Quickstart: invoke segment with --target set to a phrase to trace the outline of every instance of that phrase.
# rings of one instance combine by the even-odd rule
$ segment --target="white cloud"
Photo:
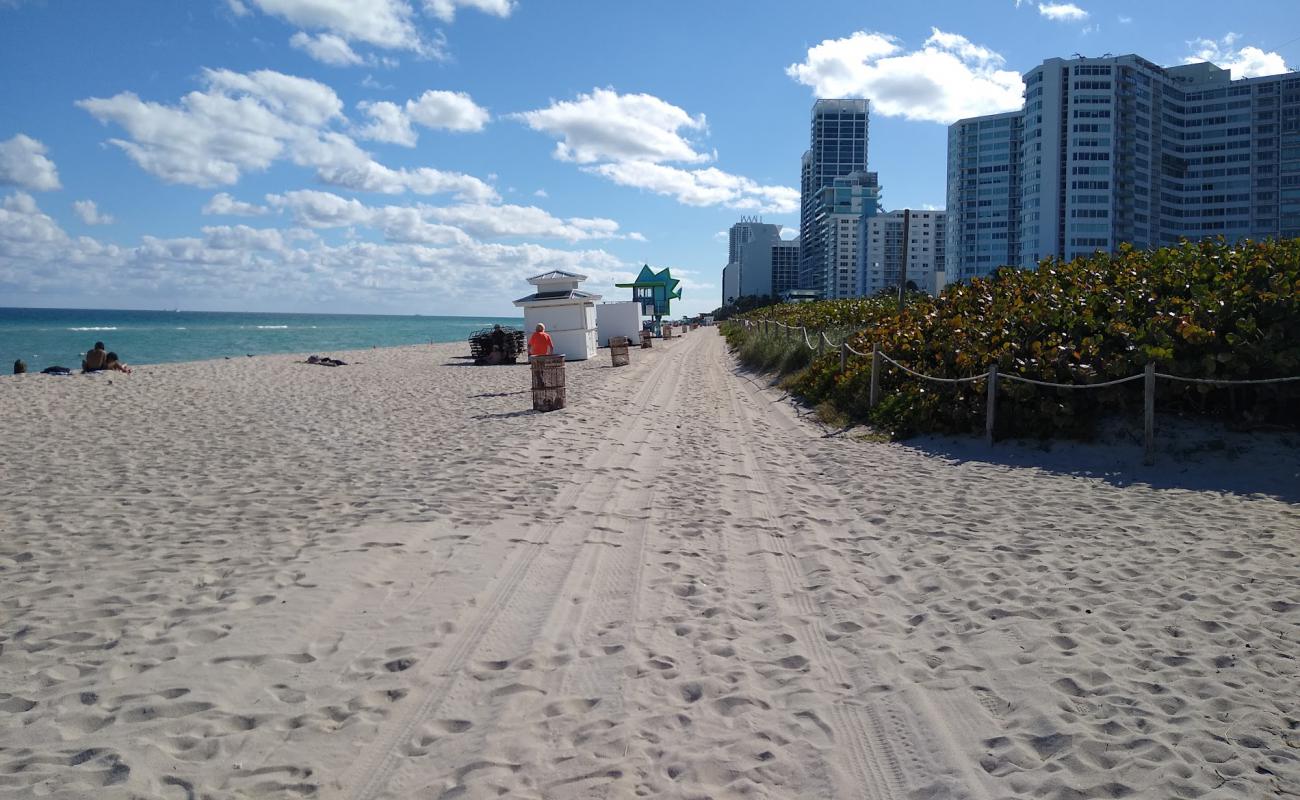
[[[101,212],[94,200],[78,200],[73,203],[73,209],[77,216],[87,225],[104,225],[111,224],[115,221],[112,216]]]
[[[1086,20],[1089,16],[1089,12],[1072,3],[1041,3],[1037,5],[1040,15],[1052,20],[1062,22],[1072,22]]]
[[[425,7],[427,11],[445,22],[452,22],[458,7],[475,9],[485,13],[504,18],[511,14],[515,6],[514,0],[425,0]]]
[[[714,167],[691,170],[645,161],[632,160],[591,166],[584,169],[621,185],[649,190],[658,194],[669,196],[686,205],[697,206],[719,206],[768,213],[789,213],[799,208],[799,191],[790,187],[761,185],[751,179],[725,172]]]
[[[279,17],[300,28],[323,30],[347,41],[359,41],[384,49],[421,50],[425,48],[412,20],[412,9],[405,0],[245,0],[268,14]]]
[[[542,198],[547,198],[550,196],[545,189],[538,188],[533,194],[537,197]]]
[[[266,197],[273,207],[290,213],[297,224],[317,229],[359,226],[382,230],[388,239],[402,241],[427,240],[432,236],[440,241],[476,238],[529,237],[559,239],[574,242],[595,239],[631,238],[621,235],[617,221],[603,218],[558,218],[537,207],[508,204],[494,205],[471,203],[443,207],[420,204],[412,206],[369,206],[355,199],[317,190],[298,190]]]
[[[214,195],[202,209],[202,213],[206,215],[249,216],[262,215],[268,213],[268,209],[263,206],[236,200],[230,194],[222,192]]]
[[[1129,16],[1121,15],[1117,17],[1120,24],[1130,24],[1133,22],[1133,18]]]
[[[804,62],[789,66],[786,71],[791,78],[812,88],[817,97],[870,97],[873,113],[948,124],[962,118],[1017,109],[1022,106],[1022,79],[1019,73],[1004,69],[1004,57],[959,35],[934,29],[920,50],[906,52],[898,39],[887,34],[859,31],[844,39],[826,40],[808,50]]]
[[[643,234],[639,232],[633,232],[627,233],[627,239],[640,242],[646,242],[648,241],[647,237]]]
[[[358,135],[366,139],[413,147],[419,139],[412,127],[409,119],[402,108],[394,103],[386,101],[373,102],[361,101],[357,107],[370,116],[371,123],[358,131]]]
[[[512,298],[526,293],[525,277],[556,268],[587,273],[597,291],[635,272],[633,267],[604,250],[562,250],[535,244],[481,243],[452,227],[423,222],[419,209],[385,209],[377,219],[385,241],[356,240],[336,246],[295,229],[253,228],[241,225],[204,227],[198,236],[167,238],[144,236],[136,246],[116,246],[86,236],[71,238],[25,194],[16,192],[0,201],[0,284],[22,293],[39,292],[111,302],[175,302],[176,297],[197,297],[252,308],[292,298],[357,308],[426,302],[456,307],[485,306],[484,298]]]
[[[357,132],[362,138],[413,147],[418,142],[418,136],[412,127],[413,123],[429,128],[466,132],[481,131],[491,116],[487,111],[476,104],[468,94],[455,92],[429,90],[416,100],[408,100],[403,107],[388,101],[371,102],[362,100],[357,106],[371,117],[371,123]]]
[[[237,17],[241,17],[249,15],[252,12],[239,0],[227,0],[227,5],[230,11]]]
[[[329,127],[342,119],[342,103],[330,87],[316,81],[265,70],[246,74],[220,70],[205,70],[206,90],[187,93],[176,106],[144,101],[128,91],[109,98],[89,98],[76,103],[101,121],[122,126],[130,138],[110,140],[142,168],[167,182],[207,187],[235,184],[244,172],[264,170],[277,160],[286,159],[298,165],[313,168],[318,179],[334,186],[393,194],[408,191],[419,194],[451,192],[466,200],[483,201],[495,199],[496,191],[476,177],[426,167],[393,169],[378,163],[346,135]]]
[[[574,101],[553,101],[549,107],[513,115],[535,130],[559,137],[554,156],[561,160],[587,164],[608,160],[620,160],[700,162],[708,160],[709,156],[699,152],[680,133],[681,129],[703,131],[708,128],[703,114],[693,117],[681,108],[648,94],[620,94],[612,89],[596,89],[590,94],[581,94]]]
[[[328,65],[337,66],[351,66],[364,63],[364,59],[359,56],[342,37],[329,33],[323,33],[313,36],[300,31],[294,34],[290,39],[291,46],[304,51],[315,60]]]
[[[1289,71],[1284,59],[1278,52],[1266,51],[1254,46],[1235,47],[1240,35],[1229,32],[1221,40],[1199,39],[1187,43],[1193,50],[1193,54],[1183,59],[1183,63],[1195,63],[1209,61],[1220,67],[1231,70],[1234,79],[1280,74]]]
[[[22,134],[17,134],[10,139],[0,142],[0,185],[9,185],[33,190],[46,191],[61,188],[56,165],[45,155],[46,147],[42,142]]]
[[[763,186],[750,179],[723,171],[715,167],[686,169],[662,162],[698,163],[716,158],[716,154],[703,154],[681,134],[680,130],[708,131],[704,114],[693,116],[677,106],[645,93],[621,95],[613,89],[595,89],[592,93],[579,95],[575,101],[553,101],[548,108],[511,115],[537,130],[558,137],[554,158],[584,165],[581,169],[624,186],[646,189],[692,206],[721,205],[744,210],[787,211],[798,207],[798,191],[787,186]]]
[[[481,131],[490,119],[489,112],[476,104],[468,94],[461,92],[430,90],[424,92],[418,100],[407,100],[405,108],[407,115],[416,123],[432,129],[442,129],[463,132],[474,132]]]

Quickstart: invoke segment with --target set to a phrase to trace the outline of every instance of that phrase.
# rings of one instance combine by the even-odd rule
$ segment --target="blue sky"
[[[508,301],[528,293],[523,278],[555,267],[585,272],[608,299],[624,299],[612,286],[647,262],[685,277],[684,314],[716,307],[727,228],[743,213],[797,228],[798,161],[808,139],[808,110],[816,96],[866,96],[872,100],[869,166],[880,173],[886,209],[944,205],[946,124],[959,117],[1008,110],[1019,103],[1018,75],[1049,57],[1134,52],[1166,66],[1207,56],[1239,77],[1300,65],[1300,5],[1290,0],[1142,2],[991,0],[919,3],[714,1],[637,3],[552,0],[140,0],[0,0],[0,243],[0,305],[470,314],[514,313]]]

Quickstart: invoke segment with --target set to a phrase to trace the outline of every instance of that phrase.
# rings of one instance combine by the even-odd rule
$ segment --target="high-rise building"
[[[955,281],[986,274],[999,266],[1019,263],[1019,182],[1022,112],[1012,112],[958,121],[950,126],[948,138],[947,256],[946,275],[948,280]]]
[[[855,172],[835,179],[815,194],[812,204],[813,221],[809,240],[801,239],[801,288],[809,289],[808,276],[812,275],[812,284],[822,299],[841,299],[861,295],[859,242],[863,220],[874,216],[879,208],[880,189],[876,173]]]
[[[792,240],[779,240],[772,245],[772,297],[784,298],[789,292],[798,288],[800,263],[800,240],[796,238]]]
[[[952,218],[948,255],[955,278],[983,273],[999,264],[979,261],[983,245],[992,245],[993,204],[1019,205],[1019,227],[1008,229],[1008,237],[1018,237],[1018,252],[1011,262],[1029,268],[1048,256],[1067,258],[1116,249],[1122,242],[1145,248],[1220,235],[1230,239],[1300,236],[1300,190],[1300,77],[1293,73],[1232,81],[1230,72],[1207,62],[1164,68],[1135,55],[1099,58],[1049,59],[1026,74],[1018,174],[1008,169],[1008,184],[977,185],[969,192],[970,168],[980,168],[980,153],[1000,153],[1001,142],[978,139],[971,154],[972,128],[1007,115],[962,120],[949,129],[949,213]]]
[[[739,280],[739,265],[735,262],[730,262],[724,267],[722,277],[722,306],[727,306],[736,300],[740,297]]]
[[[787,241],[781,238],[782,225],[762,223],[758,218],[743,218],[729,229],[729,272],[724,270],[724,288],[731,279],[733,292],[730,296],[724,290],[724,296],[740,297],[745,296],[778,296],[792,288],[797,281],[799,240]]]
[[[861,295],[873,296],[884,290],[896,291],[903,274],[904,260],[906,255],[906,283],[919,290],[934,294],[940,291],[945,281],[946,213],[941,210],[902,210],[885,213],[864,219],[860,260],[862,264]]]
[[[822,249],[830,240],[824,231],[818,232],[816,228],[826,217],[825,208],[819,208],[821,192],[836,180],[867,169],[869,102],[864,99],[818,99],[812,107],[810,130],[810,148],[804,153],[801,164],[800,269],[799,287],[827,295],[826,255]],[[838,288],[830,288],[833,294]]]

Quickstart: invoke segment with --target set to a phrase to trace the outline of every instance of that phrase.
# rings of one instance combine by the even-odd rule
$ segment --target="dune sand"
[[[0,492],[0,798],[615,798],[1254,798],[1300,795],[1300,461],[1294,448],[1276,449],[1263,464],[1209,453],[1200,473],[1167,456],[1153,470],[1075,471],[1072,454],[1106,463],[1110,450],[1060,449],[1048,459],[1007,444],[990,460],[977,445],[887,444],[827,433],[732,364],[717,333],[702,329],[609,368],[608,356],[568,367],[569,409],[541,416],[530,412],[527,366],[468,368],[460,344],[341,353],[352,365],[331,370],[276,356],[140,368],[133,376],[19,377],[0,380],[5,439]],[[1273,476],[1260,495],[1215,484],[1221,472]]]

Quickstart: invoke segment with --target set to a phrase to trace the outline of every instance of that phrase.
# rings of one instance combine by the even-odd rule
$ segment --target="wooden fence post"
[[[874,408],[878,401],[879,397],[879,384],[880,362],[879,344],[873,344],[870,388],[869,403],[869,407]]]
[[[840,349],[840,374],[846,373],[848,353],[848,347],[847,342],[842,342]]]
[[[1156,379],[1154,362],[1148,362],[1145,369],[1144,380],[1144,433],[1145,443],[1144,464],[1151,465],[1155,463],[1154,423]]]
[[[998,370],[997,363],[992,363],[989,368],[987,380],[988,382],[986,408],[986,440],[988,445],[992,446],[994,442],[994,437],[996,410],[996,395],[998,379]]]

